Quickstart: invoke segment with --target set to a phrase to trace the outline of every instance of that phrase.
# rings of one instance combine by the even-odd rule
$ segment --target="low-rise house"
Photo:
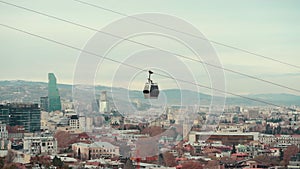
[[[110,158],[121,155],[120,154],[119,147],[117,146],[112,145],[111,143],[105,142],[95,142],[91,144],[81,143],[76,143],[72,144],[72,149],[75,154],[75,158],[76,157],[80,159],[84,159],[87,160],[101,158]]]
[[[24,151],[32,155],[47,154],[53,154],[57,153],[57,143],[56,139],[52,136],[35,136],[31,137],[24,137],[23,141],[23,145]]]

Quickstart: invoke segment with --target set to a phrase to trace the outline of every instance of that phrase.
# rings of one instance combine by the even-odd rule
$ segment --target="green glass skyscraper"
[[[52,73],[48,73],[48,97],[49,101],[48,106],[48,110],[49,112],[59,110],[60,112],[61,108],[61,102],[59,92],[57,87],[56,78],[54,74]]]

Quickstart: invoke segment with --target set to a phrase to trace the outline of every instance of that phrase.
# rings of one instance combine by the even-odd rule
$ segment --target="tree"
[[[291,159],[291,157],[295,155],[299,152],[299,148],[297,146],[293,145],[292,146],[288,146],[284,151],[283,160],[285,165],[287,165]]]
[[[166,153],[163,153],[163,157],[165,165],[168,167],[172,167],[176,166],[176,163],[175,158],[172,153],[168,152],[164,152]]]
[[[13,163],[14,159],[15,159],[15,155],[13,151],[12,150],[8,150],[8,152],[5,158],[5,162],[6,164],[10,164]]]
[[[280,125],[276,128],[277,130],[277,134],[281,134],[281,126]]]
[[[81,160],[81,151],[79,147],[78,152],[77,156],[79,160],[80,158]]]
[[[201,163],[196,161],[189,161],[182,164],[182,169],[202,169],[203,168]]]
[[[58,167],[62,167],[63,165],[63,161],[62,163],[61,159],[56,156],[55,156],[52,161],[53,165]]]
[[[69,166],[66,164],[62,164],[64,165],[60,168],[63,169],[69,169]]]
[[[158,156],[158,164],[164,166],[165,164],[164,158],[162,153],[161,152]]]
[[[280,150],[280,158],[279,156],[281,162],[283,159],[284,154],[283,156],[284,153],[281,147]]]
[[[3,168],[5,164],[5,159],[4,158],[0,158],[0,168]]]
[[[237,116],[234,116],[233,119],[233,123],[238,123],[239,119]]]
[[[153,126],[145,128],[140,132],[143,134],[148,134],[152,137],[160,134],[164,132],[165,130],[159,126]]]
[[[268,134],[272,134],[272,129],[269,123],[268,125],[267,123],[265,133]]]
[[[235,154],[236,152],[236,148],[234,144],[231,151],[231,154]]]
[[[258,155],[260,156],[256,156],[253,160],[259,163],[259,164],[263,164],[263,165],[271,167],[269,166],[275,166],[280,165],[280,162],[277,157],[274,157],[266,155]]]
[[[208,161],[208,162],[205,166],[205,168],[213,169],[214,168],[219,168],[219,161],[215,160],[210,160],[212,161]]]
[[[65,131],[57,131],[54,136],[57,140],[58,146],[58,148],[68,148],[70,145],[79,141],[78,136],[78,134],[72,134]]]
[[[11,163],[6,165],[2,168],[5,169],[14,169],[19,168],[13,163]]]
[[[124,166],[124,169],[130,169],[134,168],[134,166],[132,162],[128,157]]]

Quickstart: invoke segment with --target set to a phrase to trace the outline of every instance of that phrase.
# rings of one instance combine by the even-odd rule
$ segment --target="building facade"
[[[189,141],[192,143],[203,141],[211,142],[220,141],[223,143],[221,144],[232,146],[230,145],[246,144],[250,143],[252,141],[258,140],[258,137],[259,133],[257,132],[244,132],[246,133],[240,132],[203,132],[191,131],[189,134]]]
[[[291,145],[295,145],[299,147],[300,149],[300,135],[276,135],[264,134],[260,134],[259,136],[259,140],[260,142],[265,144],[270,145],[272,144],[275,147],[281,148],[285,148]]]
[[[80,159],[91,160],[89,159],[106,158],[110,158],[121,155],[120,154],[118,145],[117,147],[107,142],[95,142],[91,144],[81,143],[76,143],[72,145],[72,149],[76,157]]]
[[[13,103],[7,103],[9,104],[0,105],[0,113],[1,111],[0,117],[0,121],[5,124],[7,125],[14,126],[23,126],[27,132],[33,132],[40,131],[40,125],[41,113],[40,109],[37,104],[14,103]]]
[[[8,137],[8,132],[6,128],[6,124],[3,124],[1,121],[0,124],[0,139],[7,139]]]
[[[69,120],[69,123],[70,129],[79,129],[80,127],[79,119],[77,115],[72,115]]]
[[[25,152],[31,154],[31,155],[48,154],[53,154],[57,153],[57,143],[56,139],[52,136],[38,136],[34,137],[24,137],[23,142],[24,148],[23,148]]]
[[[47,111],[48,113],[48,106],[49,108],[48,102],[49,100],[47,96],[45,97],[40,97],[40,109],[44,111]]]
[[[102,113],[106,113],[110,111],[109,104],[107,96],[107,92],[106,91],[102,91],[100,96],[99,107],[99,112]]]

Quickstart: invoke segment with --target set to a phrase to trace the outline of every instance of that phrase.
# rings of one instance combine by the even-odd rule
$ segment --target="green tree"
[[[231,151],[231,154],[235,154],[236,152],[236,148],[234,144]]]
[[[5,164],[5,159],[4,158],[0,158],[0,168],[3,168]]]
[[[272,134],[272,129],[269,123],[268,125],[267,123],[265,133],[268,134]]]
[[[281,134],[281,126],[280,125],[275,129],[277,130],[277,134]]]
[[[284,153],[282,148],[280,148],[280,158],[279,156],[280,160],[281,161],[282,161],[284,156]]]
[[[60,169],[63,165],[63,161],[62,163],[61,159],[56,156],[55,156],[52,161],[53,165],[59,167]]]
[[[239,119],[237,116],[234,116],[233,119],[233,123],[238,123]]]
[[[78,151],[78,155],[77,155],[80,160],[81,158],[81,151],[79,147]]]

